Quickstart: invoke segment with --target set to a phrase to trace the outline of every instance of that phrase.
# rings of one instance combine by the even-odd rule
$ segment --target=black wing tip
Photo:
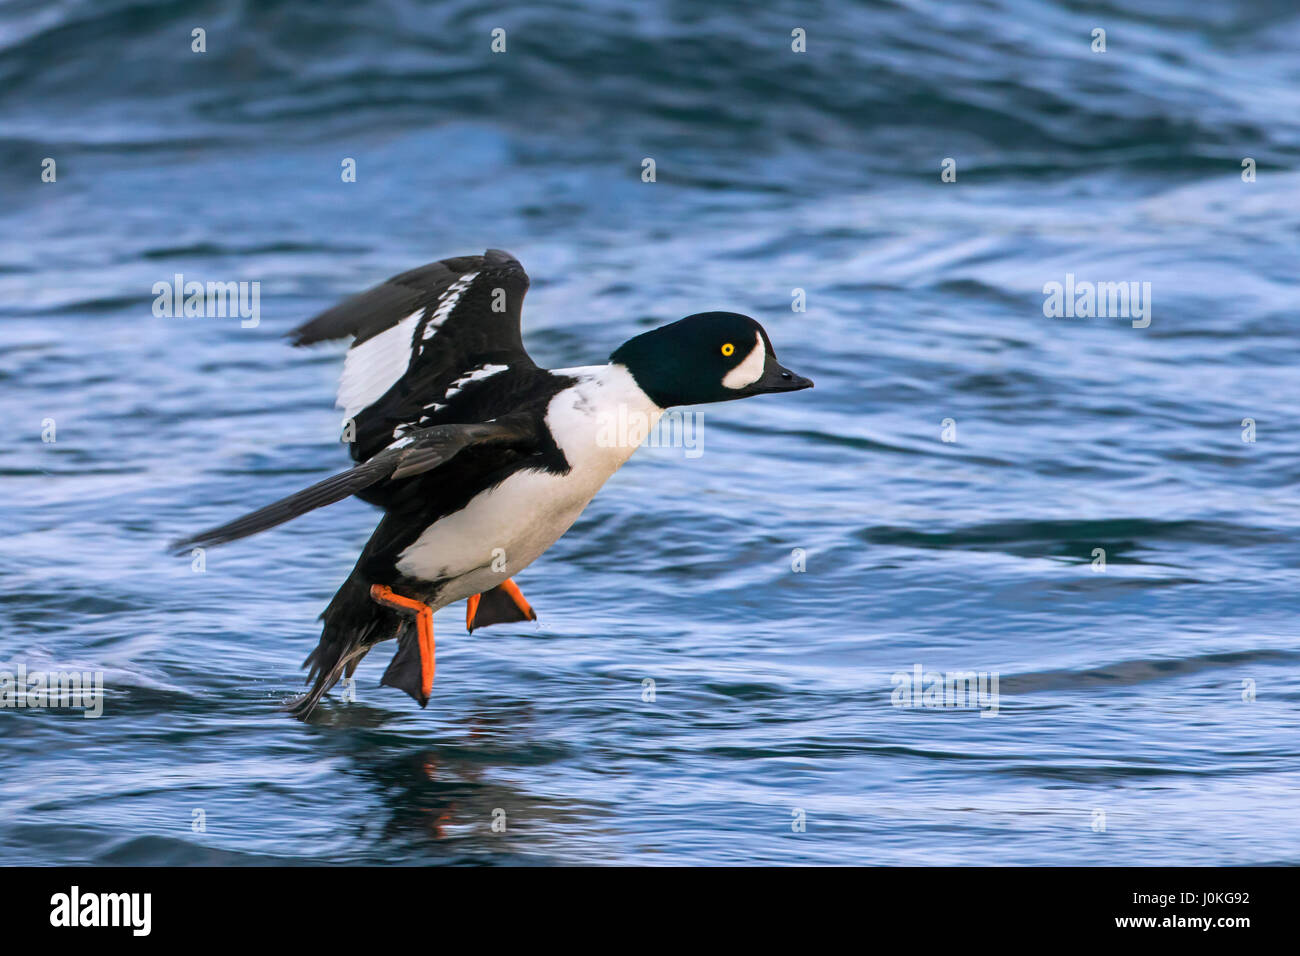
[[[202,549],[222,542],[218,539],[214,539],[201,534],[195,536],[174,540],[166,546],[165,552],[172,556],[181,557],[196,549]]]
[[[351,296],[334,306],[282,334],[282,338],[287,340],[292,347],[308,346],[322,342],[357,335],[357,329],[338,329],[330,322],[330,318],[340,309],[344,309],[358,296]]]
[[[482,267],[491,270],[498,270],[503,274],[513,276],[527,288],[530,283],[529,277],[518,259],[510,253],[504,250],[488,248],[482,258]]]

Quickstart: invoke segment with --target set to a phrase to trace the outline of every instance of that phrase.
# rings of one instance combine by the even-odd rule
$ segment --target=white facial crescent
[[[766,354],[761,335],[755,332],[756,344],[746,357],[725,376],[722,381],[723,386],[730,389],[741,389],[758,380],[763,374],[765,366]]]

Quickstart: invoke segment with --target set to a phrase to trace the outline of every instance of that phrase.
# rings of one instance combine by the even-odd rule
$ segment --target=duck
[[[225,524],[172,543],[176,554],[219,545],[255,534],[351,496],[381,508],[381,518],[344,583],[325,608],[320,642],[303,663],[310,688],[284,705],[291,715],[305,721],[340,678],[350,678],[375,644],[396,639],[397,648],[380,684],[403,691],[425,708],[431,696],[435,670],[434,612],[464,600],[467,630],[538,619],[513,577],[537,559],[569,529],[603,485],[649,435],[667,409],[810,389],[814,382],[781,366],[763,325],[745,314],[721,311],[698,313],[632,337],[614,350],[605,364],[557,369],[540,368],[523,347],[521,313],[530,279],[515,256],[490,248],[484,254],[443,259],[401,274],[341,302],[287,333],[294,347],[350,338],[336,395],[353,467]]]

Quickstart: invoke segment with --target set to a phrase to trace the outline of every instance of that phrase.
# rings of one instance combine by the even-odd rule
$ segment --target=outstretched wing
[[[522,347],[521,308],[530,280],[521,265],[507,252],[488,249],[484,255],[449,258],[400,274],[333,307],[290,333],[293,344],[302,345],[348,336],[353,337],[340,382],[338,400],[349,426],[353,460],[366,461],[415,428],[451,422],[483,421],[509,412],[540,371]]]
[[[517,416],[496,422],[458,425],[442,425],[417,430],[361,464],[235,520],[173,543],[170,548],[176,551],[225,543],[266,530],[320,507],[339,501],[383,483],[396,482],[437,469],[467,448],[494,445],[511,447],[515,452],[532,453],[537,440],[536,431],[529,416]]]

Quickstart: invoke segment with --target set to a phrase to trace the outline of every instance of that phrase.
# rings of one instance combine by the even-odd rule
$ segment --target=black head
[[[788,371],[777,362],[770,340],[760,324],[750,317],[730,312],[699,313],[629,339],[610,356],[611,362],[625,365],[643,391],[660,407],[719,402],[768,393],[794,391],[814,386],[812,381]]]

